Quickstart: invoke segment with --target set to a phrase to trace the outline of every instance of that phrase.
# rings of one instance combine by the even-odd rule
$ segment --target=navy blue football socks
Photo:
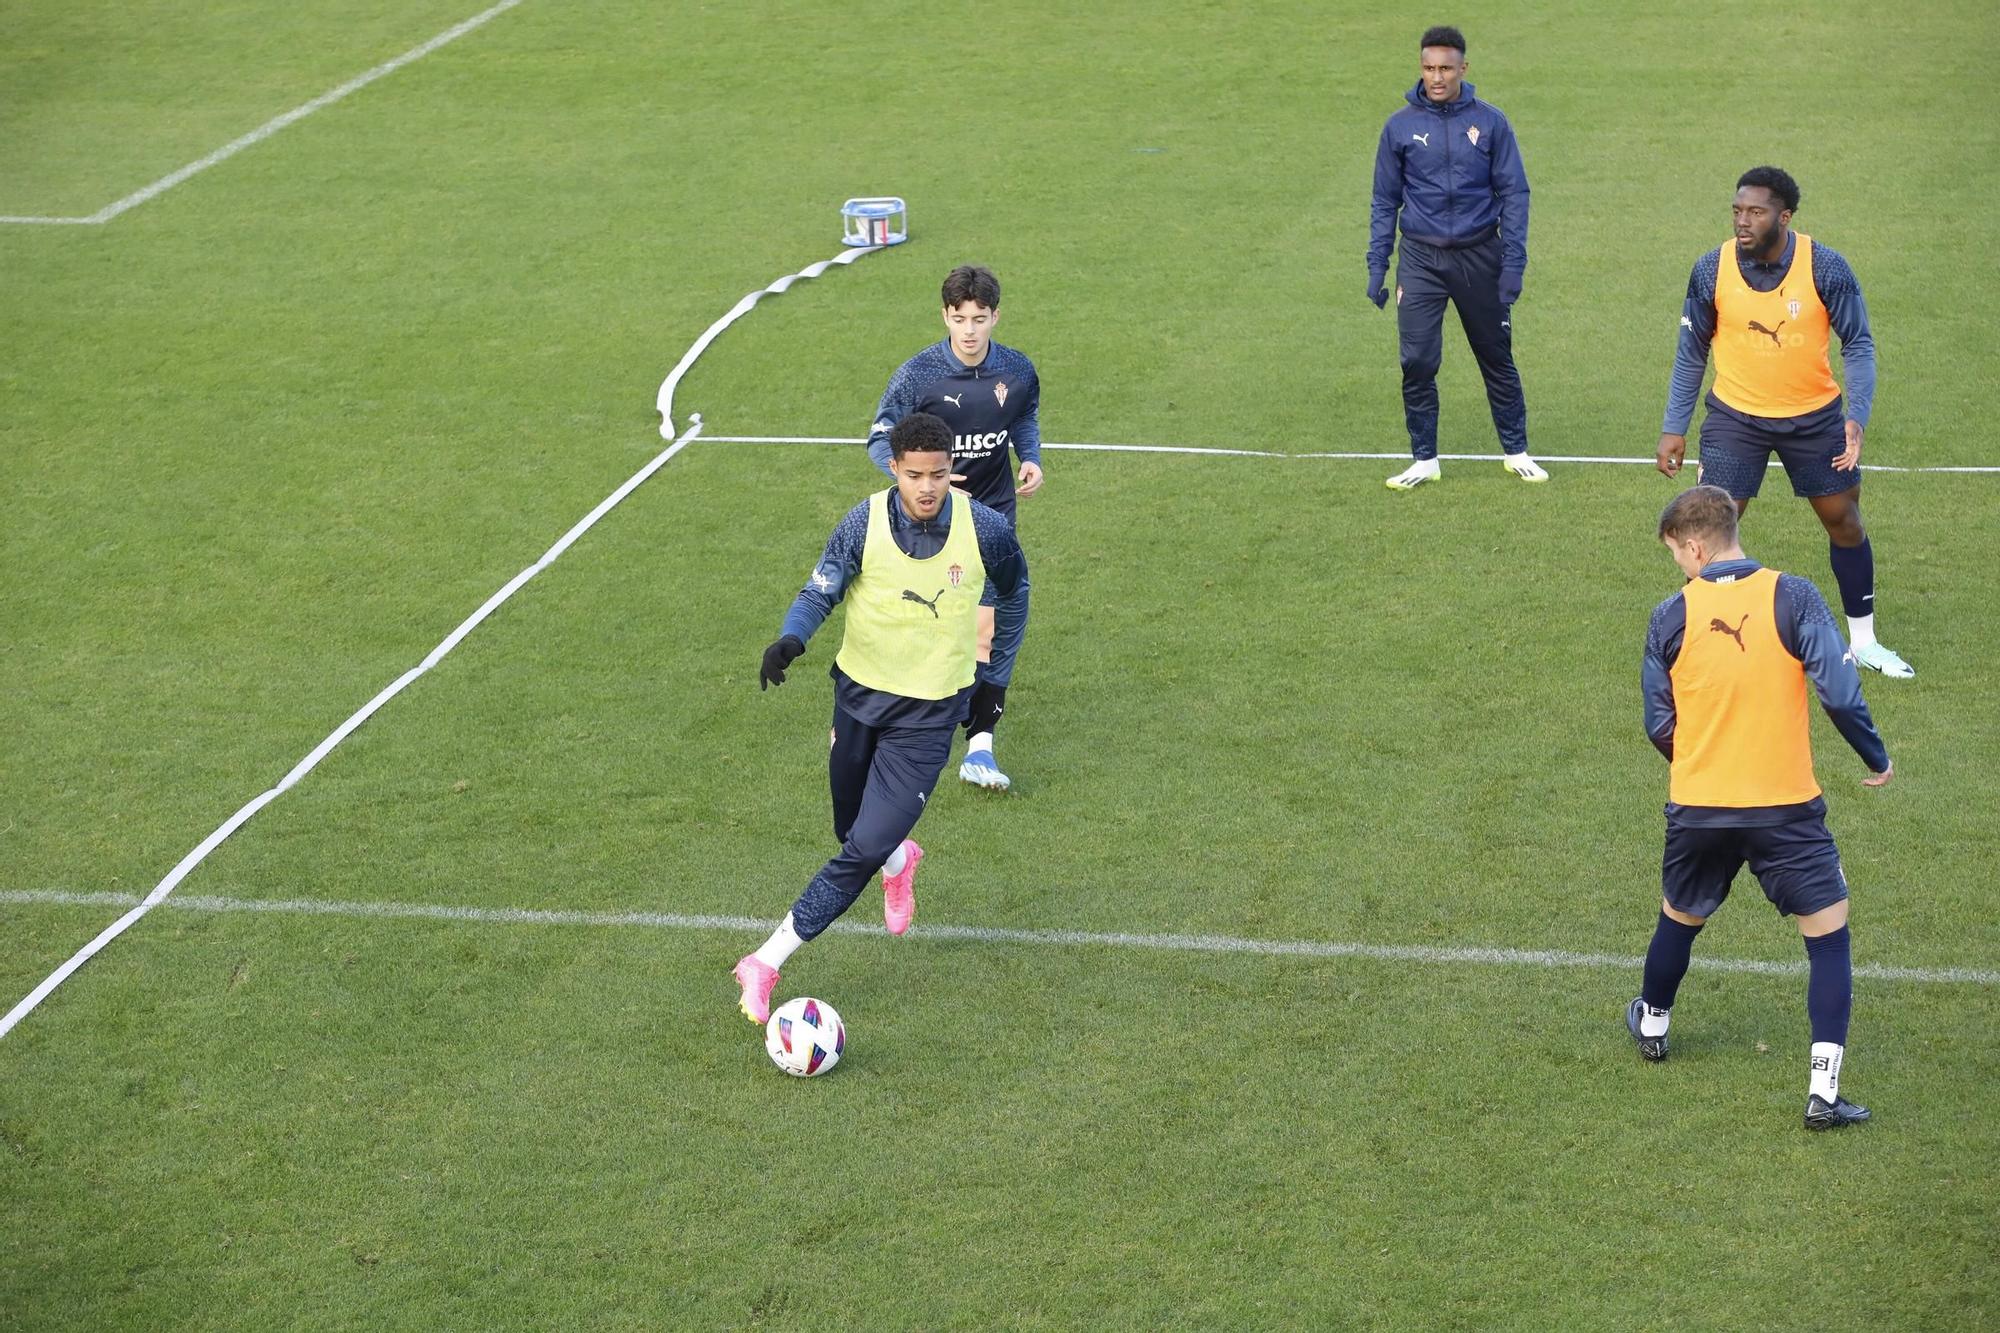
[[[1672,1009],[1679,985],[1689,968],[1693,943],[1702,928],[1678,922],[1662,911],[1645,960],[1641,996],[1649,1007],[1663,1011]]]
[[[1844,925],[1833,933],[1804,939],[1809,963],[1807,1002],[1813,1043],[1826,1042],[1844,1046],[1847,1038],[1852,1005],[1851,931]]]
[[[1844,614],[1852,619],[1873,615],[1874,567],[1871,543],[1866,537],[1856,548],[1829,544],[1829,561],[1839,589]]]

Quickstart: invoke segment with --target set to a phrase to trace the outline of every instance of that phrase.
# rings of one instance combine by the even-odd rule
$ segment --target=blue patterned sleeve
[[[860,571],[869,518],[869,501],[863,501],[848,512],[834,530],[821,557],[785,616],[779,637],[791,636],[806,644],[844,596],[846,588]]]
[[[1029,609],[1030,587],[1026,560],[1013,526],[1005,516],[976,501],[971,504],[982,562],[985,566],[987,579],[997,599],[994,606],[995,626],[990,679],[1004,685],[1011,676],[1011,666],[1024,639]]]
[[[1815,584],[1799,575],[1781,574],[1778,581],[1776,619],[1780,641],[1803,665],[1830,720],[1872,773],[1886,772],[1890,759],[1862,695],[1859,675],[1851,653],[1841,637],[1831,609]]]
[[[1859,284],[1846,259],[1835,251],[1815,244],[1813,262],[1816,291],[1829,314],[1833,331],[1840,340],[1847,418],[1865,427],[1871,413],[1876,384],[1876,364],[1875,349],[1866,306]]]
[[[1681,316],[1668,402],[1661,433],[1686,436],[1695,411],[1715,329],[1715,295],[1720,249],[1701,256],[1691,271]]]
[[[1027,408],[1011,429],[1015,453],[1021,462],[1041,465],[1041,440],[1038,417],[1040,384],[1038,373],[1031,360],[1022,356],[1019,360],[1027,378]]]
[[[1642,688],[1645,724],[1648,737],[1665,758],[1672,759],[1677,716],[1672,687],[1671,672],[1684,639],[1686,614],[1684,597],[1678,592],[1655,608],[1650,621],[1642,663]]]
[[[913,411],[921,400],[925,379],[924,361],[926,353],[920,353],[907,361],[896,371],[880,399],[869,433],[867,446],[870,457],[882,471],[893,479],[894,472],[889,435],[894,426]]]

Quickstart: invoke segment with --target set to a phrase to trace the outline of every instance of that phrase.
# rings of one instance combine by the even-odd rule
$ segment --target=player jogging
[[[911,412],[925,412],[943,419],[952,433],[953,477],[975,499],[1014,522],[1016,495],[1031,496],[1043,485],[1038,417],[1039,380],[1032,362],[1020,352],[990,341],[999,317],[1000,286],[990,269],[964,264],[948,273],[941,291],[946,338],[914,356],[896,371],[880,401],[868,441],[870,456],[886,471],[891,471],[890,431]],[[1006,790],[1012,783],[996,762],[994,734],[999,724],[1019,642],[997,644],[994,625],[994,589],[982,595],[979,612],[978,678],[964,723],[969,742],[959,775],[964,781],[993,790]],[[1009,456],[1010,447],[1020,461],[1018,488]]]
[[[1666,1059],[1671,1009],[1701,926],[1725,901],[1735,876],[1746,863],[1779,913],[1795,917],[1809,960],[1807,1007],[1812,1032],[1805,1128],[1823,1130],[1867,1120],[1870,1112],[1839,1095],[1839,1078],[1853,1000],[1847,886],[1811,760],[1807,681],[1841,734],[1871,772],[1862,785],[1878,788],[1892,778],[1892,764],[1861,694],[1859,678],[1821,594],[1809,579],[1763,568],[1740,549],[1736,502],[1723,488],[1700,484],[1673,499],[1660,517],[1658,535],[1689,582],[1653,611],[1641,670],[1647,732],[1671,764],[1663,869],[1664,901],[1644,964],[1642,993],[1627,1006],[1626,1025],[1646,1061]]]
[[[1688,430],[1712,345],[1717,369],[1700,436],[1699,479],[1728,491],[1741,513],[1759,492],[1771,453],[1776,452],[1797,496],[1809,502],[1829,535],[1829,558],[1848,624],[1856,662],[1892,678],[1912,678],[1914,668],[1874,637],[1874,555],[1859,511],[1860,456],[1877,380],[1874,346],[1861,288],[1844,258],[1787,225],[1799,207],[1800,189],[1789,173],[1763,165],[1740,176],[1733,202],[1734,242],[1697,259],[1689,279],[1656,466],[1671,478],[1682,468]],[[1846,409],[1829,363],[1829,332],[1840,338],[1846,390]]]
[[[764,651],[759,688],[784,684],[788,668],[838,602],[848,602],[843,641],[833,664],[834,708],[829,774],[838,854],[818,871],[768,940],[734,967],[744,1013],[759,1024],[769,1020],[771,992],[789,955],[841,917],[878,870],[883,874],[885,924],[892,935],[906,932],[915,914],[913,879],[924,851],[909,837],[949,757],[952,739],[973,691],[979,603],[985,587],[998,595],[995,642],[1012,653],[1025,624],[1028,571],[1010,523],[951,484],[952,444],[950,427],[933,415],[916,413],[899,420],[888,439],[896,486],[868,497],[845,515],[785,618],[780,637]]]

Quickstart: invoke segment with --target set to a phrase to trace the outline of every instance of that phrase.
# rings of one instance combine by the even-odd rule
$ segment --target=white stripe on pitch
[[[1058,451],[1171,454],[1224,457],[1313,460],[1364,460],[1407,461],[1409,452],[1297,452],[1180,445],[1044,442],[1041,448]],[[703,443],[858,445],[866,443],[864,439],[849,437],[704,434]],[[1536,455],[1537,462],[1567,464],[1654,465],[1652,456]],[[2000,466],[1916,467],[1864,464],[1862,471],[1892,473],[2000,473]],[[1501,459],[1498,453],[1470,454],[1443,453],[1436,456],[1443,461],[1490,462]],[[1768,466],[1781,466],[1775,459]]]
[[[189,178],[274,135],[295,122],[346,97],[373,82],[429,54],[518,5],[522,0],[501,0],[492,7],[457,24],[412,49],[263,124],[200,159],[187,164],[86,218],[0,216],[0,223],[100,225],[182,183]]]
[[[1645,959],[1635,956],[1468,946],[1409,946],[1326,941],[1257,939],[1205,934],[1106,933],[1051,929],[1028,929],[926,924],[914,926],[906,938],[987,943],[1097,947],[1175,952],[1241,954],[1268,957],[1348,958],[1444,965],[1641,969]],[[504,925],[624,927],[765,934],[771,921],[748,917],[641,912],[602,912],[470,907],[416,903],[247,899],[184,895],[167,899],[166,907],[213,913],[260,913],[425,920]],[[2000,971],[1962,968],[1921,968],[1859,963],[1853,970],[1859,978],[1929,984],[2000,985]],[[0,892],[0,904],[127,906],[139,901],[130,894],[41,890]],[[1692,965],[1699,970],[1766,975],[1805,975],[1804,962],[1697,957]],[[839,934],[879,934],[878,926],[839,921],[830,929]]]

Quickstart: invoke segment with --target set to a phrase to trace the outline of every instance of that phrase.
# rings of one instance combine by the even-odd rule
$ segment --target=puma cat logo
[[[946,590],[942,589],[932,598],[926,599],[908,588],[902,591],[902,599],[924,605],[932,611],[934,619],[939,618],[937,603]]]
[[[950,403],[956,407],[961,407],[962,391],[960,395],[940,395],[943,400]]]
[[[1771,338],[1775,345],[1782,347],[1782,343],[1779,337],[1779,332],[1786,321],[1780,321],[1776,328],[1767,328],[1757,321],[1753,320],[1747,322],[1750,330],[1761,333]]]
[[[1748,617],[1746,612],[1735,628],[1731,628],[1721,618],[1715,618],[1711,620],[1710,628],[1712,632],[1723,632],[1737,641],[1740,651],[1748,652],[1741,636],[1741,631]],[[904,596],[911,596],[907,592]]]
[[[1428,142],[1429,134],[1417,134],[1413,133],[1412,136],[1413,141],[1421,142],[1428,148]]]

